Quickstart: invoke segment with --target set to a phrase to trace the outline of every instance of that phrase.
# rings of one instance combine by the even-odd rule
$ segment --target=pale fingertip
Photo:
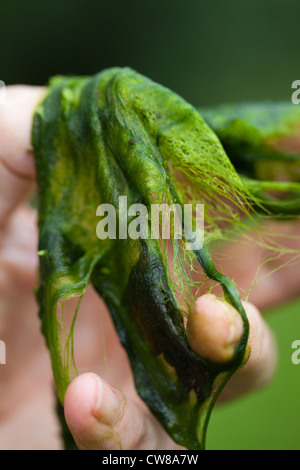
[[[69,386],[66,393],[64,406],[66,422],[79,448],[88,450],[99,449],[120,448],[120,437],[113,427],[117,426],[123,415],[123,409],[122,402],[119,400],[106,382],[93,373],[85,373],[74,379]]]
[[[86,432],[88,428],[92,427],[95,420],[93,414],[93,410],[98,401],[98,382],[94,373],[86,373],[75,378],[70,384],[66,392],[64,405],[64,409],[66,421],[74,437]]]
[[[234,355],[236,345],[241,339],[244,328],[243,321],[238,311],[227,302],[218,298],[212,294],[205,294],[196,300],[187,323],[187,335],[190,346],[198,355],[215,362],[224,363],[232,359]]]

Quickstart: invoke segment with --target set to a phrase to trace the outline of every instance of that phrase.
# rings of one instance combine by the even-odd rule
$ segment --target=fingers
[[[175,444],[170,440],[156,420],[145,410],[130,399],[126,399],[123,395],[93,373],[86,373],[73,380],[66,393],[65,400],[65,415],[67,423],[79,448],[89,450],[140,449],[167,449],[176,448]],[[239,314],[227,303],[218,299],[214,295],[208,294],[198,298],[195,306],[193,322],[187,325],[187,333],[189,341],[193,344],[193,350],[202,345],[196,352],[209,359],[222,361],[229,360],[233,353],[235,344],[240,340],[243,330]],[[276,349],[272,335],[257,309],[251,304],[245,305],[250,324],[249,344],[251,348],[250,358],[247,363],[237,371],[222,393],[220,399],[225,400],[241,394],[264,384],[270,380],[274,372],[276,361]]]
[[[147,413],[139,406],[129,399],[126,399],[106,382],[93,373],[85,373],[73,380],[66,392],[64,408],[66,421],[79,448],[86,450],[116,450],[120,449],[127,450],[133,449],[137,450],[146,449],[163,449],[166,442],[166,436],[160,425]],[[166,448],[170,448],[170,441],[168,443]]]
[[[243,322],[238,312],[228,303],[219,299],[214,294],[206,294],[198,298],[188,319],[187,326],[187,335],[190,346],[196,353],[203,357],[219,363],[223,363],[228,361],[234,356],[235,346],[240,340],[243,332]]]
[[[36,106],[43,96],[44,89],[40,87],[20,86],[7,87],[6,96],[6,102],[0,105],[0,224],[2,224],[17,205],[26,197],[32,186],[35,175],[35,169],[33,156],[30,150],[32,117]]]
[[[242,236],[235,238],[229,243],[222,244],[214,253],[214,258],[217,262],[217,269],[236,281],[241,292],[249,293],[249,299],[261,310],[272,307],[298,296],[300,286],[299,265],[300,241],[300,218],[292,220],[278,221],[269,220],[263,224],[258,234],[251,236],[251,243],[247,242]]]
[[[243,324],[240,315],[231,305],[211,294],[206,294],[197,299],[196,303],[187,323],[187,335],[191,348],[201,356],[219,363],[224,363],[233,357],[235,345],[240,341],[243,331]],[[222,393],[222,399],[228,399],[241,394],[265,384],[272,378],[275,369],[277,356],[275,342],[271,332],[259,312],[253,304],[244,304],[250,326],[250,331],[248,343],[251,349],[250,357],[247,363],[236,372]]]
[[[267,324],[266,324],[257,308],[251,303],[244,303],[244,307],[246,311],[250,326],[250,330],[248,343],[251,349],[250,357],[247,363],[235,373],[221,394],[221,400],[226,400],[234,398],[245,393],[266,385],[273,377],[276,369],[277,359],[277,349],[275,340],[273,335]]]
[[[36,285],[37,281],[38,259],[37,253],[38,239],[36,216],[36,212],[25,205],[17,209],[7,223],[0,233],[0,274],[5,278],[13,276],[14,281],[21,280],[23,285],[31,289]],[[4,298],[0,298],[0,306],[3,299]]]

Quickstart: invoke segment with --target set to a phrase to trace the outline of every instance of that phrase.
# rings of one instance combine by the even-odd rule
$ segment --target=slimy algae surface
[[[208,420],[215,401],[223,387],[244,360],[249,332],[248,321],[234,282],[216,270],[208,248],[211,242],[222,238],[223,228],[242,226],[245,219],[256,219],[259,212],[266,215],[279,214],[280,201],[275,201],[272,206],[251,160],[248,174],[240,175],[224,150],[219,138],[228,137],[230,130],[224,132],[226,122],[218,120],[212,109],[203,111],[206,120],[215,130],[211,129],[195,108],[171,91],[128,68],[113,68],[89,77],[56,77],[50,81],[46,96],[36,109],[33,122],[32,133],[38,184],[40,283],[37,293],[43,332],[50,351],[57,395],[62,406],[67,387],[76,373],[74,361],[72,334],[81,299],[90,282],[108,306],[121,342],[127,352],[133,372],[136,390],[175,442],[189,449],[204,449]],[[119,196],[127,196],[128,205],[174,204],[205,203],[205,243],[201,248],[187,249],[190,241],[184,230],[182,239],[175,239],[173,231],[171,243],[172,271],[170,267],[170,249],[165,241],[150,238],[108,238],[100,240],[96,234],[96,208],[104,202],[118,208]],[[185,321],[194,302],[192,290],[205,284],[195,281],[192,274],[197,269],[205,278],[221,285],[225,299],[237,309],[243,320],[244,332],[232,359],[224,364],[215,363],[197,355],[189,346],[185,329]],[[71,329],[66,335],[62,333],[63,315],[62,301],[78,296],[78,304]],[[299,209],[299,188],[294,180],[292,198],[295,211]],[[236,149],[236,160],[240,149],[232,137],[229,144]],[[124,215],[116,209],[117,225]],[[283,190],[288,202],[291,187]],[[245,157],[240,167],[246,167],[249,159]]]

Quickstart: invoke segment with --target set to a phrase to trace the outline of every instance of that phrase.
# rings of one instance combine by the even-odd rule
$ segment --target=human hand
[[[0,444],[3,449],[30,449],[61,448],[58,423],[55,418],[51,367],[46,347],[41,333],[33,291],[38,282],[37,231],[35,211],[27,205],[25,201],[34,185],[35,173],[33,157],[30,151],[30,134],[33,111],[44,92],[42,88],[17,86],[7,88],[7,103],[0,108],[0,326],[0,337],[7,344],[7,365],[0,368],[1,387],[0,392]],[[135,392],[132,374],[126,354],[121,345],[106,308],[92,288],[88,288],[81,305],[74,336],[77,369],[81,373],[69,386],[65,399],[65,414],[67,422],[80,449],[147,449],[178,449]],[[276,349],[272,335],[256,308],[249,303],[246,308],[250,323],[250,334],[251,356],[246,365],[237,372],[222,393],[222,399],[231,398],[263,384],[271,378],[276,362]],[[229,336],[236,342],[241,331],[238,316],[228,316],[214,297],[206,295],[197,300],[195,307],[202,323],[207,325],[199,341],[208,357],[217,354],[222,355],[228,346],[227,341]],[[274,302],[274,293],[269,287],[267,295],[263,296],[263,308]],[[235,279],[245,278],[245,274],[235,269]],[[74,300],[70,300],[66,306],[70,314],[73,310]],[[277,301],[284,300],[287,292],[282,290]]]

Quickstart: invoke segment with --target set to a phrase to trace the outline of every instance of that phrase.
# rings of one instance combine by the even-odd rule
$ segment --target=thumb
[[[124,396],[99,377],[92,373],[85,373],[75,378],[68,387],[65,398],[64,408],[66,421],[79,449],[86,450],[142,450],[172,448],[176,446],[168,437],[158,422],[143,408],[130,398]]]

